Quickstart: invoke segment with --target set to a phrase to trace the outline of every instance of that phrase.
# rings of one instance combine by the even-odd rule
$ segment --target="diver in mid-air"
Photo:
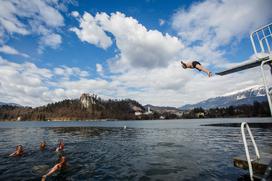
[[[186,63],[182,61],[181,60],[181,64],[184,69],[189,68],[193,69],[194,68],[200,71],[201,71],[205,72],[210,78],[212,76],[212,72],[205,68],[197,61],[191,61]]]

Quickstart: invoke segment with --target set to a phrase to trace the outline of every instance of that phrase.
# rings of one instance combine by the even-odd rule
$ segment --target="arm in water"
[[[49,172],[45,175],[43,175],[41,180],[44,181],[46,180],[46,177],[51,175],[59,170],[60,170],[65,166],[66,162],[66,158],[63,156],[60,157],[60,162],[55,165],[55,166],[51,168]]]

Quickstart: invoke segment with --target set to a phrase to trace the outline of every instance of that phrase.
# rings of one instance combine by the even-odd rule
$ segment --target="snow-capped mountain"
[[[148,107],[152,110],[155,111],[159,111],[157,112],[162,111],[179,111],[179,109],[175,107],[165,106],[156,106],[149,104],[148,104],[144,106],[147,111]]]
[[[232,106],[236,106],[245,104],[248,105],[252,105],[255,101],[262,102],[267,101],[267,99],[265,89],[263,86],[253,86],[255,87],[250,87],[245,89],[233,92],[217,97],[208,99],[195,104],[188,104],[181,107],[179,108],[182,110],[188,110],[201,107],[205,109],[214,108],[218,107],[219,108]]]
[[[22,107],[21,105],[14,103],[8,103],[0,102],[0,106],[8,105],[9,106]]]

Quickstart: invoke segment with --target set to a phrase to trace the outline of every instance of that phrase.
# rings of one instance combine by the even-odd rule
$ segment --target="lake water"
[[[56,146],[59,139],[63,139],[65,143],[64,153],[68,160],[68,165],[66,169],[51,176],[46,180],[160,180],[241,180],[247,172],[233,167],[233,157],[245,154],[239,127],[224,127],[200,126],[204,124],[221,123],[234,123],[246,121],[251,122],[272,122],[271,118],[244,118],[242,119],[210,119],[188,120],[163,120],[141,121],[106,121],[84,122],[0,122],[0,180],[40,180],[42,175],[46,173],[50,167],[54,166],[58,159],[57,154],[52,151]],[[271,128],[251,128],[260,152],[272,153],[272,132]],[[9,154],[14,151],[16,144],[23,144],[26,154],[20,158],[8,157]],[[39,151],[39,144],[44,139],[48,145],[48,149],[43,152]],[[40,165],[41,169],[37,169]]]

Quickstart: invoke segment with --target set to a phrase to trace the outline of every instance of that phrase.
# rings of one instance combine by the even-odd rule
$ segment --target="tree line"
[[[268,102],[261,102],[263,103],[256,102],[252,105],[231,106],[224,108],[214,108],[205,110],[202,108],[196,108],[188,111],[184,111],[182,115],[173,113],[165,112],[159,112],[153,111],[153,114],[149,114],[147,115],[143,114],[140,116],[135,116],[135,111],[132,107],[136,107],[144,112],[145,108],[141,104],[136,101],[130,99],[120,100],[109,100],[105,101],[98,97],[95,101],[96,103],[87,108],[83,106],[79,99],[69,100],[69,99],[39,107],[35,108],[27,107],[22,107],[10,106],[6,105],[0,106],[0,121],[31,120],[43,121],[52,120],[92,120],[96,119],[137,120],[141,119],[142,120],[158,119],[162,118],[167,119],[182,119],[205,118],[216,118],[239,117],[270,117],[270,112]]]
[[[36,107],[38,108],[9,106],[7,105],[0,106],[0,120],[9,120],[13,121],[18,120],[35,120],[39,121],[56,120],[81,120],[104,119],[117,119],[122,120],[135,119],[134,109],[133,111],[132,107],[134,106],[138,107],[144,111],[144,107],[136,101],[128,99],[124,100],[109,100],[105,101],[98,97],[95,101],[96,103],[87,108],[83,106],[79,99],[69,100],[71,99],[64,100],[59,102],[47,104],[46,106]]]
[[[203,117],[208,118],[226,118],[231,117],[229,118],[236,117],[267,117],[271,116],[269,107],[268,102],[259,102],[255,101],[252,105],[247,105],[231,106],[224,108],[213,108],[205,110],[202,108],[196,108],[188,112],[183,114],[182,118],[201,118],[203,114],[198,114],[200,113],[204,113]]]

